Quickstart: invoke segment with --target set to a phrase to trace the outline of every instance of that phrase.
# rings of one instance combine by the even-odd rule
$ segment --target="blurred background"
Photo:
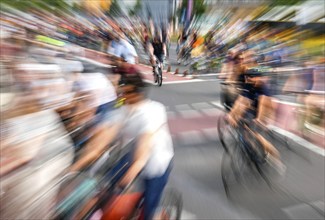
[[[117,109],[121,104],[116,90],[119,78],[114,71],[119,59],[128,56],[134,58],[133,66],[141,72],[144,79],[149,85],[149,98],[165,104],[175,149],[175,166],[170,178],[169,186],[179,189],[183,196],[183,209],[181,219],[324,219],[324,207],[325,87],[325,35],[324,31],[325,13],[325,2],[320,0],[30,0],[2,0],[0,13],[1,125],[1,219],[100,219],[97,212],[108,199],[106,193],[110,188],[106,173],[113,169],[128,151],[128,144],[107,151],[114,156],[95,162],[95,171],[90,172],[66,173],[78,157],[83,147],[92,136],[96,123],[102,119],[97,111],[100,107]],[[238,94],[231,84],[236,81],[236,65],[233,59],[241,53],[244,66],[263,72],[263,80],[268,83],[272,96],[272,114],[265,115],[265,121],[277,137],[269,139],[279,151],[288,171],[276,183],[276,187],[270,187],[263,183],[247,184],[237,189],[231,200],[225,193],[221,176],[221,169],[223,149],[219,141],[217,124],[227,105],[231,105]],[[148,46],[154,36],[159,36],[166,43],[167,49],[162,88],[154,86]],[[125,45],[127,53],[118,53],[115,49],[117,44]]]

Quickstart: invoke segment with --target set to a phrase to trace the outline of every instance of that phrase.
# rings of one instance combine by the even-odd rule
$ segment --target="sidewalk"
[[[284,130],[292,133],[310,142],[318,147],[325,149],[325,142],[324,138],[325,136],[324,132],[319,134],[316,133],[306,129],[305,128],[303,133],[302,125],[299,124],[300,119],[298,113],[297,113],[299,109],[300,106],[297,104],[292,102],[280,101],[276,101],[277,107],[276,117],[275,121],[274,126],[278,127]]]

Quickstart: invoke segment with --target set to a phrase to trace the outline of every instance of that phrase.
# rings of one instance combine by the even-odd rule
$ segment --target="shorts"
[[[154,54],[161,63],[163,63],[163,59],[164,55],[162,54]]]

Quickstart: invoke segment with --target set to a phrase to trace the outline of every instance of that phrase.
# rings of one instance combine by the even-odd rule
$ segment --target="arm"
[[[149,43],[148,48],[148,49],[150,56],[153,56],[154,49],[153,48],[152,43]]]
[[[166,45],[167,44],[163,43],[163,54],[166,55],[167,54],[166,51]]]
[[[134,180],[144,167],[149,159],[152,146],[151,140],[152,140],[153,133],[145,133],[140,136],[140,137],[137,144],[135,153],[134,157],[134,161],[133,163],[127,172],[124,176],[119,185],[126,186]]]
[[[103,152],[107,146],[109,144],[112,142],[118,133],[120,125],[116,125],[109,127],[106,125],[102,125],[102,126],[98,128],[95,132],[95,134],[87,144],[84,148],[82,152],[82,155],[78,161],[77,161],[71,166],[70,171],[71,172],[79,170],[87,166],[99,157]]]

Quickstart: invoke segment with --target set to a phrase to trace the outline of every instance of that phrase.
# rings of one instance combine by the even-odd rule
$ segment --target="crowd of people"
[[[147,99],[146,86],[140,74],[134,66],[138,61],[138,56],[133,42],[141,35],[135,35],[136,27],[131,30],[123,29],[120,24],[107,17],[97,17],[86,12],[70,13],[59,12],[53,13],[37,8],[30,7],[26,12],[4,5],[1,9],[1,100],[1,202],[1,218],[19,219],[38,218],[52,218],[56,215],[67,215],[73,218],[85,210],[80,206],[92,201],[90,195],[83,195],[81,191],[76,193],[85,197],[62,212],[62,204],[70,195],[61,190],[62,178],[74,173],[86,173],[99,158],[101,158],[118,139],[120,148],[133,140],[135,144],[128,153],[133,157],[127,161],[128,167],[118,163],[113,166],[124,168],[115,187],[126,187],[139,175],[144,183],[144,219],[152,219],[161,197],[172,167],[173,147],[168,125],[165,107],[160,103]],[[116,172],[107,171],[103,178],[117,176]],[[98,182],[92,192],[95,192],[101,178],[95,178]]]
[[[117,140],[122,140],[121,146],[135,140],[134,146],[130,152],[132,159],[128,165],[124,167],[117,185],[124,188],[140,175],[144,181],[144,219],[152,219],[171,171],[174,152],[167,121],[166,108],[161,104],[147,98],[147,87],[135,66],[140,61],[136,49],[141,46],[150,56],[153,67],[157,58],[161,63],[169,53],[171,34],[167,25],[163,25],[159,28],[141,21],[124,19],[122,24],[110,17],[94,15],[87,11],[71,12],[58,11],[51,13],[37,7],[30,7],[25,12],[3,4],[0,13],[1,25],[0,29],[1,47],[0,61],[1,79],[1,217],[5,219],[50,218],[57,213],[57,204],[65,199],[58,198],[60,181],[68,174],[87,171]],[[229,33],[225,26],[211,31],[204,36],[196,29],[181,30],[177,42],[178,61],[183,64],[196,57],[210,58],[215,57],[221,60],[222,65],[220,77],[227,82],[237,82],[242,84],[246,93],[238,94],[229,87],[227,93],[236,97],[226,103],[231,109],[228,120],[233,126],[248,113],[260,124],[264,124],[273,115],[269,112],[274,109],[271,96],[274,91],[266,86],[266,79],[259,72],[268,73],[275,68],[293,66],[312,67],[313,71],[302,74],[304,80],[296,82],[295,90],[324,91],[323,84],[319,84],[317,76],[322,75],[324,69],[317,68],[325,63],[319,56],[306,56],[294,40],[289,40],[288,31],[264,28],[257,29],[248,28],[235,39],[227,41]],[[315,105],[324,114],[324,98],[315,93],[311,93],[299,98],[307,107],[307,114],[310,118],[314,113]],[[266,140],[256,133],[257,138],[261,141],[269,156],[280,169],[284,169],[281,163],[279,152]],[[74,205],[77,211],[69,210],[71,218],[75,217],[91,199],[85,195],[83,202]],[[290,91],[291,82],[282,89]],[[296,34],[300,34],[298,30],[292,30]],[[288,82],[295,80],[293,76]],[[276,40],[271,38],[277,36]]]

